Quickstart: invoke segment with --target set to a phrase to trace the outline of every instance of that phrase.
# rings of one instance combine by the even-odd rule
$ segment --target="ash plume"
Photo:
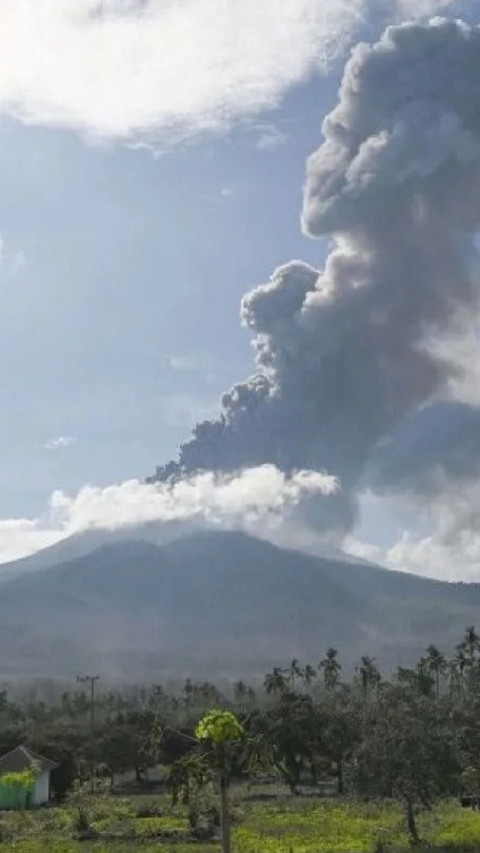
[[[479,262],[474,240],[480,217],[480,87],[480,27],[435,18],[429,23],[389,27],[376,45],[358,44],[346,66],[337,105],[323,122],[323,145],[308,159],[302,219],[303,231],[314,238],[330,236],[332,248],[322,271],[296,261],[277,268],[269,282],[245,294],[241,308],[242,321],[252,334],[257,371],[224,395],[219,418],[196,425],[192,439],[181,446],[178,460],[158,469],[152,480],[177,479],[192,471],[213,470],[229,471],[270,462],[286,472],[300,469],[328,471],[341,479],[342,493],[315,514],[315,521],[346,529],[353,524],[358,493],[366,488],[403,489],[407,473],[409,490],[430,488],[426,470],[443,466],[450,476],[469,477],[478,473],[480,457],[480,414],[478,408],[451,396],[452,383],[465,381],[470,366],[458,363],[452,350],[435,344],[450,337],[475,336],[479,310]],[[408,432],[411,455],[426,446],[432,422],[436,424],[436,443],[419,466],[411,464],[408,471],[395,461]],[[469,435],[457,467],[453,437]]]

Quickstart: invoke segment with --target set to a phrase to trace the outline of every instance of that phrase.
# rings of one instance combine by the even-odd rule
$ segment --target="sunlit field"
[[[250,788],[246,785],[237,787],[233,792],[232,807],[234,822],[233,853],[373,853],[377,851],[397,851],[410,849],[401,811],[394,804],[289,796],[282,787]],[[3,813],[0,817],[0,851],[12,850],[18,853],[106,853],[140,850],[144,853],[209,853],[220,849],[218,841],[203,842],[193,839],[183,807],[172,807],[170,798],[165,794],[158,795],[122,797],[107,795],[86,798],[83,804],[93,834],[98,835],[96,839],[79,841],[74,839],[78,817],[78,808],[71,804],[36,811]],[[445,801],[418,819],[422,840],[437,849],[480,850],[480,813],[461,808],[456,801]]]

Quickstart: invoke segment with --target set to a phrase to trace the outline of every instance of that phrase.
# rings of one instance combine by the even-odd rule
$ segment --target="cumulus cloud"
[[[0,563],[5,563],[28,555],[54,544],[65,536],[60,529],[44,527],[42,520],[16,518],[18,519],[0,519]]]
[[[69,536],[91,530],[124,530],[153,522],[168,524],[174,522],[198,522],[225,528],[239,528],[264,534],[267,526],[274,528],[288,518],[289,511],[313,495],[320,496],[326,501],[333,500],[339,489],[338,481],[328,474],[316,471],[298,471],[289,476],[269,464],[227,475],[222,475],[209,472],[186,478],[176,483],[147,484],[134,480],[106,487],[85,486],[73,497],[59,491],[53,493],[46,514],[36,519],[12,519],[0,520],[0,562],[5,562],[34,552]]]
[[[69,436],[58,436],[50,439],[44,443],[43,448],[49,450],[58,450],[69,447],[76,444],[77,442],[76,438]]]
[[[418,506],[419,521],[428,532],[419,533],[418,530],[405,530],[396,543],[385,552],[383,559],[386,565],[395,568],[411,571],[418,574],[454,581],[465,580],[480,581],[480,488],[477,482],[445,478],[443,483],[438,483],[438,492],[423,506]]]
[[[275,105],[285,90],[317,67],[325,51],[335,54],[342,50],[352,33],[365,2],[361,0],[285,0],[281,5],[270,0],[244,0],[240,5],[234,0],[192,0],[129,2],[122,0],[85,0],[81,4],[74,0],[4,0],[2,7],[0,90],[0,110],[29,123],[65,127],[104,137],[129,138],[157,130],[180,136],[227,127],[233,121]]]
[[[0,36],[0,111],[24,122],[71,129],[94,137],[149,140],[152,136],[171,141],[205,131],[223,130],[235,121],[276,105],[284,92],[316,70],[328,70],[332,59],[341,54],[369,17],[420,16],[465,5],[444,0],[398,0],[310,0],[261,0],[167,0],[14,0],[3,0]]]

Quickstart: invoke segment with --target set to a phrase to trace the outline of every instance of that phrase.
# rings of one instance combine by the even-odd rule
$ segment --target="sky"
[[[429,512],[425,513],[425,487],[386,484],[385,465],[367,482],[354,459],[343,469],[334,452],[319,457],[296,455],[286,465],[258,451],[244,454],[236,467],[198,477],[186,465],[187,513],[178,484],[143,485],[156,467],[176,458],[196,423],[217,418],[224,392],[256,371],[251,343],[266,333],[257,315],[241,324],[240,303],[246,293],[268,281],[274,270],[296,258],[321,271],[337,233],[345,230],[337,212],[316,214],[305,209],[316,178],[306,160],[322,143],[322,120],[335,109],[345,62],[357,41],[377,42],[387,25],[439,15],[476,24],[474,3],[364,0],[254,0],[64,0],[4,0],[0,14],[0,375],[3,416],[0,420],[0,562],[23,556],[89,526],[119,526],[152,519],[201,517],[226,524],[263,524],[266,512],[276,532],[285,520],[284,540],[319,548],[328,540],[352,553],[397,568],[435,576],[480,579],[480,541],[475,532],[476,481],[439,470]],[[407,442],[409,414],[441,392],[430,386],[421,401],[410,399],[393,425],[378,425],[367,454],[369,465],[383,441]],[[459,363],[478,363],[476,328],[444,328],[436,343]],[[449,391],[449,399],[478,406],[475,375],[467,373]],[[333,511],[309,511],[314,491],[320,507],[333,505]],[[191,489],[199,490],[192,510]],[[305,497],[308,519],[301,511]]]

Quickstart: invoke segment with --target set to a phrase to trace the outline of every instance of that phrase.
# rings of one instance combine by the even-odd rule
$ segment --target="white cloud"
[[[381,511],[384,503],[392,503],[391,511],[396,511],[397,519],[410,517],[409,521],[390,533],[389,544],[376,544],[368,541],[369,537],[361,529],[354,535],[348,536],[343,543],[343,550],[350,555],[374,562],[387,568],[405,571],[427,577],[450,581],[480,581],[480,486],[477,482],[451,481],[439,471],[438,478],[443,480],[443,488],[423,501],[413,494],[406,494],[376,499]]]
[[[43,528],[39,520],[19,519],[0,520],[0,563],[8,562],[28,555],[51,545],[63,538],[56,529]]]
[[[54,437],[48,440],[43,446],[44,449],[51,450],[57,450],[69,447],[76,444],[77,440],[73,437],[69,436],[61,436],[57,437]]]
[[[179,372],[196,372],[198,369],[198,359],[196,359],[192,356],[188,355],[171,353],[166,353],[166,361],[169,368]]]
[[[259,135],[254,147],[259,151],[268,153],[286,145],[289,137],[274,125],[265,124],[267,125],[257,125],[255,129],[258,131]]]
[[[135,480],[102,488],[85,485],[73,498],[60,491],[53,493],[46,514],[36,519],[0,519],[0,563],[27,555],[76,533],[94,529],[115,530],[153,522],[198,521],[227,528],[236,527],[253,531],[260,526],[263,532],[270,522],[274,527],[288,510],[306,498],[316,495],[330,496],[339,489],[336,479],[324,473],[300,471],[289,477],[270,464],[228,475],[222,475],[206,472],[172,484],[145,484]]]
[[[480,487],[477,483],[445,483],[445,488],[442,494],[429,500],[425,508],[419,510],[419,520],[426,519],[429,523],[429,534],[419,534],[414,530],[405,530],[400,538],[385,554],[385,561],[388,566],[403,569],[431,577],[439,577],[446,580],[480,580]]]
[[[269,0],[175,0],[152,0],[143,4],[89,0],[3,0],[0,34],[0,110],[27,122],[72,128],[103,137],[127,138],[154,129],[164,129],[181,135],[224,127],[230,121],[275,104],[285,89],[308,74],[318,63],[324,49],[334,53],[342,49],[357,21],[364,0],[282,0],[282,4]]]
[[[384,554],[381,548],[377,545],[366,543],[352,536],[348,536],[343,544],[343,549],[346,554],[359,559],[378,564],[382,563],[384,560]]]
[[[8,273],[15,273],[21,270],[26,265],[27,261],[24,251],[20,249],[14,250],[10,248],[2,235],[0,235],[0,266],[2,270]]]
[[[395,15],[396,4],[386,0],[241,0],[40,0],[2,0],[0,36],[0,111],[28,123],[72,129],[95,137],[150,141],[152,137],[181,138],[203,131],[219,131],[235,121],[276,105],[285,92],[315,69],[328,71],[332,58],[341,55],[371,10],[381,11],[390,18]],[[451,5],[447,0],[420,0],[420,15],[443,10]],[[418,15],[419,0],[401,0],[405,13]]]

